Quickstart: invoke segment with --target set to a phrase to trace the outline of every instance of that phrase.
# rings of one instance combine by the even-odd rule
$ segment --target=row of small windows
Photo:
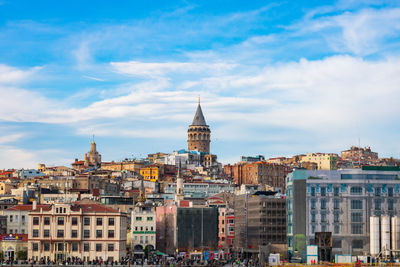
[[[57,225],[64,225],[65,223],[65,217],[57,217]],[[90,225],[91,218],[89,217],[84,217],[83,220],[83,224],[87,226],[88,225]],[[108,218],[108,226],[114,226],[115,224],[115,219],[113,218]],[[96,225],[99,226],[103,225],[103,218],[96,218]],[[50,225],[50,217],[44,217],[43,221],[44,225]],[[72,225],[78,225],[78,217],[72,217],[71,222]],[[39,217],[33,217],[33,225],[39,225]]]
[[[65,237],[64,234],[64,230],[57,230],[56,236],[58,237],[56,238],[61,238]],[[83,230],[83,238],[90,238],[90,230],[85,230],[87,229]],[[71,230],[71,238],[77,238],[78,236],[78,230]],[[96,238],[102,238],[103,236],[103,231],[101,230],[96,230]],[[108,230],[108,238],[113,238],[115,237],[115,233],[114,230]],[[50,237],[50,230],[46,229],[44,230],[43,231],[43,237]],[[35,229],[32,232],[32,237],[39,237],[39,230]]]
[[[113,244],[106,244],[108,245],[104,246],[105,251],[114,251],[115,249],[115,245]],[[103,244],[101,243],[97,243],[96,245],[95,243],[95,248],[96,252],[100,252],[103,251]],[[64,251],[64,244],[62,243],[56,243],[55,249],[58,251]],[[43,242],[43,250],[46,251],[50,251],[50,244],[49,242],[45,242],[44,244]],[[88,243],[84,243],[83,246],[83,251],[87,252],[90,251],[90,244]],[[32,243],[32,250],[35,251],[39,251],[39,243]],[[78,243],[71,243],[71,250],[74,251],[78,251]],[[67,244],[65,244],[65,250],[67,250]]]
[[[353,210],[363,209],[363,205],[362,200],[351,200],[351,204],[350,208]],[[382,200],[380,199],[375,199],[374,202],[374,206],[375,210],[381,210],[382,208]],[[327,201],[325,199],[321,199],[320,202],[320,209],[324,210],[327,209],[327,204],[326,206]],[[388,210],[390,211],[394,210],[394,200],[392,199],[388,199]],[[334,199],[334,209],[339,209],[340,207],[340,199]],[[312,210],[317,208],[316,207],[316,199],[311,199],[310,203],[310,207]]]
[[[363,192],[363,188],[358,186],[354,186],[350,188],[350,194],[353,195],[361,195]],[[389,197],[392,197],[394,193],[394,188],[392,187],[388,187],[387,189],[387,193]],[[380,187],[376,187],[375,190],[375,196],[381,196],[382,194],[382,188]],[[322,196],[326,196],[327,194],[327,188],[325,187],[321,187],[320,190],[320,195]],[[340,188],[338,187],[334,187],[333,192],[334,192],[334,196],[339,196]],[[316,194],[316,187],[311,187],[311,196],[315,196]]]
[[[140,216],[136,216],[135,220],[138,221],[142,221],[142,217]],[[147,219],[145,220],[149,221],[153,221],[153,217],[147,217]]]

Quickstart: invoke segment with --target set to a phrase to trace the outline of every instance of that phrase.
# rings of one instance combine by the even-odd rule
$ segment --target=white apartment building
[[[156,250],[156,211],[154,205],[149,203],[139,203],[134,209],[131,214],[132,243],[132,247],[135,254],[143,254],[146,249],[152,250]]]

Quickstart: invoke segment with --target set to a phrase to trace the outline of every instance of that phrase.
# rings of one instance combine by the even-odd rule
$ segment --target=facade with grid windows
[[[399,171],[387,170],[374,170],[370,167],[368,170],[352,169],[347,170],[317,171],[297,170],[287,176],[287,223],[289,256],[296,256],[295,251],[299,246],[296,240],[300,235],[305,238],[307,245],[312,245],[315,239],[315,232],[330,232],[332,236],[332,254],[366,255],[369,250],[370,217],[384,215],[395,216],[400,214],[399,204],[400,188]]]
[[[32,210],[29,214],[28,247],[28,258],[35,260],[65,260],[80,259],[84,261],[95,260],[111,261],[120,260],[126,257],[126,240],[127,218],[126,214],[114,209],[109,208],[98,204],[91,204],[75,203],[73,204],[54,204]]]

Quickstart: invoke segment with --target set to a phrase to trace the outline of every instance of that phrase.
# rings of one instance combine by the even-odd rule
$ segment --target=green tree
[[[306,238],[304,234],[296,234],[293,241],[294,249],[295,253],[299,253],[298,256],[301,256],[306,249]]]
[[[18,251],[17,255],[17,259],[20,260],[26,260],[27,258],[27,252],[25,250],[21,250],[19,251]]]

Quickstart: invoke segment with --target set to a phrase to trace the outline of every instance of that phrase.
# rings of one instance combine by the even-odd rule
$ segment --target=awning
[[[166,256],[168,255],[164,253],[159,251],[156,251],[155,254],[159,256]]]

